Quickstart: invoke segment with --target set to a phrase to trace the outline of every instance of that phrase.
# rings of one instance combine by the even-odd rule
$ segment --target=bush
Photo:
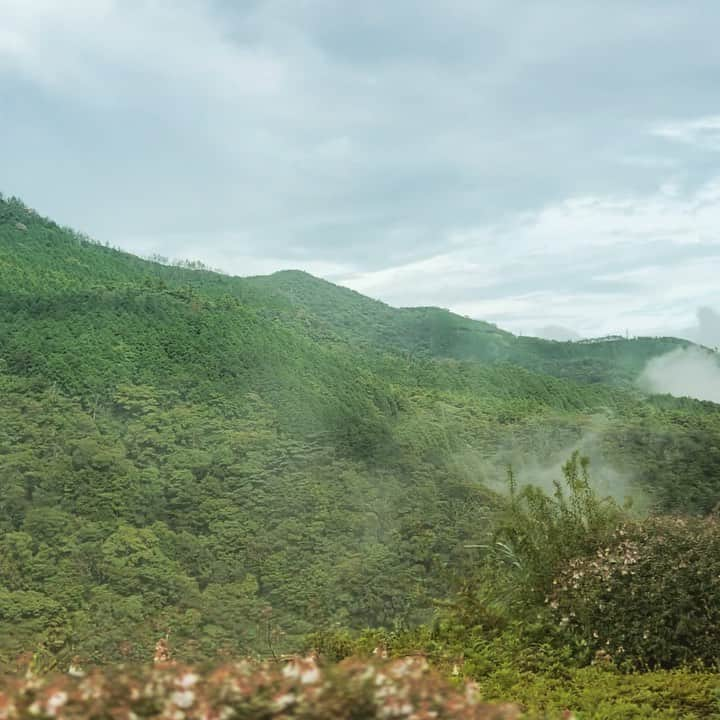
[[[663,670],[650,672],[625,674],[611,668],[593,666],[579,669],[572,669],[564,676],[517,672],[503,668],[478,681],[485,699],[511,698],[524,708],[527,720],[546,720],[550,718],[572,718],[579,720],[708,720],[720,718],[720,705],[718,701],[718,686],[720,679],[717,674],[684,670]],[[564,714],[567,709],[573,713]]]
[[[483,701],[490,703],[512,702],[521,705],[524,720],[548,720],[554,718],[581,720],[691,720],[720,719],[720,676],[714,672],[682,669],[624,673],[610,663],[579,667],[571,647],[556,642],[556,633],[544,623],[511,623],[501,631],[489,633],[481,626],[462,629],[443,621],[438,627],[406,632],[368,631],[356,635],[340,632],[313,636],[315,646],[322,647],[323,657],[330,659],[334,653],[344,657],[346,653],[369,656],[375,648],[392,657],[422,654],[460,685],[467,678],[476,681]]]
[[[599,661],[608,661],[632,667],[674,667],[693,662],[712,664],[720,658],[720,525],[717,518],[691,519],[658,517],[641,522],[626,524],[619,528],[608,543],[591,554],[568,561],[556,579],[548,603],[556,619],[579,649]]]
[[[20,720],[30,717],[81,720],[85,718],[161,718],[176,720],[199,718],[223,718],[227,720],[261,720],[301,718],[305,720],[372,720],[376,718],[431,718],[453,720],[511,720],[520,716],[515,706],[490,705],[479,701],[473,686],[469,684],[460,691],[454,689],[421,660],[407,659],[386,663],[368,663],[355,660],[322,670],[312,658],[294,658],[285,665],[256,664],[246,661],[218,668],[203,675],[188,668],[167,664],[146,669],[95,671],[81,678],[79,668],[74,670],[75,676],[63,675],[0,680],[0,716],[6,720]]]
[[[589,458],[581,457],[576,450],[563,468],[564,483],[555,479],[553,495],[548,495],[541,488],[530,485],[518,489],[511,470],[508,479],[510,497],[505,515],[499,519],[491,547],[491,558],[511,569],[515,594],[527,604],[534,605],[550,592],[555,574],[562,565],[573,557],[584,555],[605,543],[624,516],[624,510],[611,498],[599,498],[592,489],[589,476]]]

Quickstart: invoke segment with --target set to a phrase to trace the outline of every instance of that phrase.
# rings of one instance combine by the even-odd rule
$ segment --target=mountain
[[[396,309],[346,288],[342,288],[299,271],[282,271],[267,277],[249,278],[248,282],[288,301],[296,312],[305,313],[322,322],[347,341],[371,349],[382,348],[414,358],[441,358],[489,363],[508,362],[536,371],[561,377],[574,377],[585,382],[602,381],[631,384],[650,358],[691,343],[674,338],[639,338],[629,339],[616,337],[580,342],[560,342],[531,337],[517,337],[489,323],[474,320],[434,307]]]
[[[16,199],[2,199],[0,203],[0,629],[0,666],[28,645],[58,656],[78,655],[94,660],[147,657],[147,645],[169,630],[182,657],[197,661],[222,652],[266,652],[296,647],[302,635],[318,627],[406,626],[426,619],[453,576],[475,562],[469,549],[496,506],[508,462],[522,480],[542,482],[574,447],[591,455],[593,474],[605,491],[678,512],[705,512],[716,505],[720,491],[720,405],[644,394],[634,384],[649,360],[689,343],[671,338],[610,339],[575,343],[520,337],[437,308],[398,309],[295,270],[254,278],[229,277],[192,263],[172,267],[106,247],[40,216]]]
[[[3,244],[8,255],[0,267],[0,277],[4,288],[17,294],[119,289],[123,287],[171,289],[186,293],[196,291],[209,298],[235,298],[245,305],[303,331],[330,339],[330,335],[367,349],[400,352],[415,358],[450,358],[458,360],[511,363],[559,376],[575,374],[579,379],[633,380],[649,358],[691,343],[673,338],[612,339],[579,343],[550,341],[529,337],[517,337],[491,324],[465,318],[436,307],[396,309],[300,271],[282,271],[267,277],[236,278],[205,270],[200,263],[187,263],[185,268],[150,262],[97,244],[70,229],[63,229],[26,208],[22,203],[5,201],[0,211],[4,229]],[[27,230],[17,230],[18,223]]]

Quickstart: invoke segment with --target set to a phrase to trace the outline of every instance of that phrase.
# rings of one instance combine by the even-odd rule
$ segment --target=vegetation
[[[325,632],[308,637],[308,645],[333,661],[380,653],[394,657],[422,655],[454,677],[476,680],[486,701],[512,700],[519,703],[526,717],[559,717],[571,707],[579,718],[720,718],[717,621],[717,519],[657,518],[621,521],[621,508],[596,498],[589,485],[585,465],[576,455],[565,466],[565,484],[556,483],[554,498],[533,489],[511,497],[498,533],[475,577],[467,577],[465,586],[451,599],[441,604],[433,625],[403,631]],[[548,592],[543,604],[538,591]],[[566,537],[566,546],[555,540]]]
[[[551,602],[557,618],[568,625],[568,631],[582,647],[632,667],[675,667],[695,662],[711,665],[718,659],[720,598],[720,572],[718,550],[720,539],[717,518],[706,519],[654,518],[644,522],[620,526],[606,547],[598,548],[594,555],[579,556],[568,562],[557,578]]]
[[[421,661],[409,659],[384,664],[348,663],[328,669],[320,669],[312,658],[297,658],[282,667],[245,662],[219,668],[201,675],[188,668],[166,663],[142,670],[86,674],[78,668],[74,676],[15,680],[0,686],[0,713],[8,720],[19,720],[30,717],[57,718],[102,717],[182,719],[200,717],[219,717],[231,720],[267,720],[271,718],[321,720],[331,717],[365,720],[377,718],[448,718],[468,720],[512,720],[519,716],[515,707],[480,703],[471,685],[462,693],[453,689]]]
[[[397,309],[295,271],[248,279],[223,276],[195,263],[150,262],[107,247],[38,215],[16,199],[0,199],[0,670],[13,671],[20,654],[30,651],[42,672],[84,666],[148,661],[156,639],[169,634],[177,661],[201,663],[251,655],[272,659],[307,646],[330,660],[383,648],[391,655],[422,653],[443,672],[478,681],[484,701],[516,700],[539,717],[573,708],[589,717],[711,717],[717,710],[711,668],[718,658],[717,529],[711,514],[720,497],[720,406],[684,398],[648,397],[634,385],[648,360],[686,343],[668,338],[614,339],[589,343],[560,343],[516,336],[437,308]]]

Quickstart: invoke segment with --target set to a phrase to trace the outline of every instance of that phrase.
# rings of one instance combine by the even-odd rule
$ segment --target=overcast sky
[[[244,275],[297,267],[396,305],[439,305],[522,333],[558,325],[588,336],[627,330],[632,334],[694,327],[698,306],[720,309],[720,6],[717,2],[498,0],[0,0],[0,192],[20,197],[44,214],[137,254],[197,259],[230,273]]]

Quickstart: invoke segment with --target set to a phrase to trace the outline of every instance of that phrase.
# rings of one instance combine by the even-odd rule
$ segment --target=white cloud
[[[570,341],[575,341],[581,339],[580,335],[572,329],[557,325],[550,325],[537,328],[528,333],[534,336],[550,340],[561,341],[559,342]]]
[[[709,348],[717,350],[720,346],[720,313],[711,307],[706,306],[702,306],[697,309],[695,321],[692,325],[683,327],[677,326],[670,330],[666,329],[666,334],[670,334],[687,339]]]
[[[399,305],[435,303],[521,330],[560,324],[590,336],[615,330],[689,326],[697,305],[713,305],[720,218],[720,182],[691,191],[716,171],[693,144],[716,137],[720,120],[707,108],[717,67],[712,24],[670,6],[649,16],[644,8],[601,8],[591,3],[539,3],[522,24],[508,4],[401,0],[388,4],[270,0],[0,0],[0,90],[13,101],[0,106],[0,132],[6,141],[0,171],[1,191],[18,195],[57,220],[139,253],[192,258],[240,275],[298,266]],[[696,119],[663,122],[679,107]]]
[[[680,348],[665,355],[650,360],[639,380],[640,386],[652,393],[661,394],[669,394],[679,397],[687,397],[720,403],[720,365],[718,355],[695,348],[684,349]]]
[[[291,255],[281,256],[268,256],[249,252],[251,246],[249,237],[241,232],[224,236],[208,235],[202,240],[193,235],[146,236],[142,235],[124,238],[119,245],[123,250],[146,257],[161,256],[173,261],[184,260],[198,260],[210,267],[232,275],[248,276],[269,274],[284,269],[301,269],[319,277],[331,279],[351,273],[353,268],[347,264],[321,260],[301,261]]]
[[[653,135],[669,140],[697,146],[704,149],[720,151],[720,115],[715,115],[688,120],[674,121],[659,123],[650,130]]]
[[[275,94],[283,90],[287,69],[284,59],[259,47],[242,46],[231,43],[209,5],[198,0],[138,0],[132,4],[116,0],[72,0],[60,3],[55,0],[0,0],[0,16],[4,25],[0,41],[0,67],[24,74],[33,81],[56,92],[83,97],[86,102],[111,101],[128,93],[135,94],[138,88],[128,87],[128,81],[142,79],[142,87],[158,82],[228,99],[236,100],[255,95]]]
[[[345,285],[396,304],[427,304],[429,298],[460,313],[495,321],[508,328],[527,329],[545,324],[569,326],[585,334],[625,331],[641,334],[651,328],[686,323],[697,306],[717,301],[717,279],[720,275],[720,202],[715,202],[719,185],[715,181],[693,192],[669,191],[666,185],[650,196],[621,198],[586,197],[572,198],[506,223],[456,232],[438,242],[452,250],[401,266],[351,275],[343,279]]]

